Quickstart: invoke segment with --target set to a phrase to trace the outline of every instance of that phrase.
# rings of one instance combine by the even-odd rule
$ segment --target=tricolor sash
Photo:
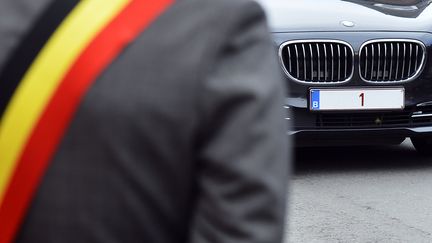
[[[44,27],[29,32],[25,40],[31,42],[18,48],[0,76],[0,243],[9,243],[13,241],[41,180],[83,96],[91,85],[122,51],[126,45],[130,43],[173,3],[173,0],[159,0],[155,1],[145,0],[55,0],[49,8],[51,12],[41,17],[39,25]]]

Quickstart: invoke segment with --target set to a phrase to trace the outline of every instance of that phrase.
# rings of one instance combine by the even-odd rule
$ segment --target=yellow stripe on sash
[[[0,206],[3,200],[4,194],[17,162],[34,128],[53,94],[61,81],[75,61],[86,47],[111,20],[126,7],[130,0],[82,0],[62,23],[47,43],[26,73],[9,104],[0,123]]]

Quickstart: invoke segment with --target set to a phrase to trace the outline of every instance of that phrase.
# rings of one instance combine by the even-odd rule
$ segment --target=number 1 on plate
[[[362,92],[359,96],[361,100],[361,106],[364,107],[365,98],[365,94],[363,93]]]

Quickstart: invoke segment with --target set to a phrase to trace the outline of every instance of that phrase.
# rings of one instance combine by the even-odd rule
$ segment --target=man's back
[[[85,94],[52,158],[18,234],[17,242],[143,242],[247,242],[279,242],[282,233],[286,176],[288,170],[282,106],[283,86],[267,35],[263,13],[256,4],[245,1],[183,0],[173,4],[125,49],[97,79]],[[37,18],[49,1],[38,0],[42,3],[28,11]],[[0,4],[0,9],[17,7],[20,3],[30,7],[31,0]],[[0,35],[0,43],[7,43],[8,35]],[[8,50],[15,44],[4,45]],[[2,68],[2,56],[0,56],[0,71]],[[19,41],[18,37],[10,43]]]

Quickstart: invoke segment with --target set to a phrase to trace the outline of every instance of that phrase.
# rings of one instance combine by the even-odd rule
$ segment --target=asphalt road
[[[432,160],[418,156],[408,139],[401,146],[374,147],[347,147],[304,149],[297,149],[295,159],[295,174],[291,182],[290,202],[289,211],[288,242],[414,242],[432,242]]]

